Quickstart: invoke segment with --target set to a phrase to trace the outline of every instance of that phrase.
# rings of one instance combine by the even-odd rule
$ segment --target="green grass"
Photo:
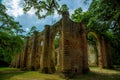
[[[0,68],[0,80],[65,80],[65,79],[60,77],[56,74],[43,74],[36,71],[20,71],[19,69],[13,68]],[[120,71],[111,70],[107,69],[102,69],[91,67],[93,68],[90,68],[91,71],[87,74],[74,76],[74,78],[72,79],[68,79],[71,80],[120,80]]]
[[[113,70],[107,69],[103,69],[92,67],[91,69],[90,67],[90,72],[86,75],[79,75],[77,76],[73,79],[70,80],[120,80],[120,71]]]
[[[13,68],[0,68],[0,80],[64,80],[64,79],[59,77],[58,75],[54,74],[44,74],[40,73],[37,71],[20,71],[19,69]]]

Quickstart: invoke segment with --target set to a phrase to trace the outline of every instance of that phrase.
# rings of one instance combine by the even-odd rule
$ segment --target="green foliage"
[[[72,14],[72,19],[76,22],[81,22],[81,21],[85,23],[86,23],[86,24],[89,29],[90,30],[95,31],[100,34],[104,34],[104,32],[108,31],[111,27],[111,25],[115,27],[117,25],[113,24],[115,25],[112,24],[114,20],[116,22],[120,14],[120,9],[116,6],[115,8],[115,3],[112,2],[114,1],[111,1],[107,0],[109,1],[103,0],[93,0],[87,12],[82,12],[81,13],[80,8],[76,9],[74,12],[74,14]]]
[[[72,15],[71,16],[72,20],[75,22],[82,22],[86,24],[88,24],[89,20],[91,17],[91,12],[89,11],[83,12],[82,8],[81,7],[77,9],[76,9]]]
[[[32,8],[33,8],[37,11],[35,13],[38,17],[39,18],[44,18],[49,15],[53,14],[56,9],[58,11],[59,6],[56,0],[24,0],[25,2],[24,11],[26,12],[30,10]],[[45,12],[44,13],[44,14],[41,13]],[[58,1],[59,1],[60,0],[58,0]]]
[[[81,22],[82,20],[83,15],[81,6],[80,8],[77,9],[73,12],[75,13],[71,15],[73,16],[71,16],[73,20],[73,21],[77,22]]]
[[[95,35],[89,34],[87,36],[87,41],[93,45],[96,45],[96,38],[93,36]]]
[[[32,8],[34,8],[36,10],[35,13],[36,15],[39,19],[44,18],[47,16],[54,14],[55,11],[59,12],[57,13],[61,15],[63,12],[68,11],[68,8],[66,4],[63,4],[61,7],[58,3],[58,1],[61,1],[59,0],[24,0],[25,2],[24,9],[22,9],[26,12],[30,10]]]
[[[61,12],[68,12],[69,9],[66,4],[63,4],[60,9],[58,13],[61,14],[63,13]]]
[[[23,39],[19,36],[11,35],[7,33],[3,32],[0,32],[0,59],[7,62],[10,62],[12,58],[16,53],[20,53],[23,47],[24,42]]]
[[[55,39],[55,49],[59,48],[59,37],[58,35]]]
[[[22,50],[24,42],[23,38],[21,36],[24,31],[22,28],[22,27],[19,23],[14,21],[14,19],[10,16],[6,14],[6,10],[5,6],[0,3],[0,11],[1,9],[0,16],[0,60],[4,61],[8,63],[10,63],[10,62],[12,58],[15,54],[20,53],[21,49]]]
[[[36,32],[37,30],[38,29],[34,26],[32,26],[30,30],[27,34],[27,36],[32,36],[35,30]]]

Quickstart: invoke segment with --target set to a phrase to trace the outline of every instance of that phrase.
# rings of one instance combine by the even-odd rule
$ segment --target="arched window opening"
[[[54,50],[55,56],[55,65],[56,71],[58,69],[59,61],[58,62],[59,52],[59,48],[60,36],[59,32],[57,32],[54,39],[54,48],[55,52]]]
[[[95,36],[96,35],[94,35],[90,33],[89,32],[87,36],[88,46],[88,62],[89,66],[98,66],[98,55],[97,44],[97,40]]]

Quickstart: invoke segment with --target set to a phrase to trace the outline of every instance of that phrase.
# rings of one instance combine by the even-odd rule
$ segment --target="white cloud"
[[[51,25],[58,21],[61,17],[61,16],[57,14],[57,11],[55,11],[54,15],[50,16],[49,16],[44,19],[39,20],[35,14],[35,11],[32,7],[31,10],[26,13],[28,14],[24,14],[23,9],[23,5],[22,7],[23,3],[23,0],[2,0],[2,2],[7,8],[8,9],[7,12],[9,15],[13,16],[13,18],[17,21],[19,21],[21,25],[22,25],[26,32],[30,32],[29,31],[32,26],[36,26],[41,32],[44,28],[44,25],[47,24]],[[70,13],[70,16],[74,11],[75,9],[81,6],[83,7],[84,6],[83,10],[86,10],[87,9],[84,4],[81,3],[84,1],[80,0],[69,0],[71,1],[65,0],[61,0],[61,4],[60,2],[61,6],[63,4],[68,4],[69,9]],[[45,11],[44,11],[39,14],[43,15],[47,12]]]
[[[3,4],[5,4],[7,8],[7,13],[12,16],[16,17],[20,16],[24,14],[23,9],[21,5],[22,4],[21,1],[23,0],[3,0]]]
[[[34,15],[35,13],[35,9],[33,8],[31,8],[30,11],[26,12],[30,15]]]
[[[25,31],[28,32],[31,30],[29,28],[25,28]]]
[[[56,10],[53,16],[55,18],[61,17],[60,16]]]

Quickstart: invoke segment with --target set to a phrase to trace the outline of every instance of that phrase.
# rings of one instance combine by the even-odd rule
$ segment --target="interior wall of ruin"
[[[87,49],[88,53],[88,62],[89,66],[98,66],[98,54],[97,50],[96,45],[91,44],[93,43],[88,42],[88,51]]]

